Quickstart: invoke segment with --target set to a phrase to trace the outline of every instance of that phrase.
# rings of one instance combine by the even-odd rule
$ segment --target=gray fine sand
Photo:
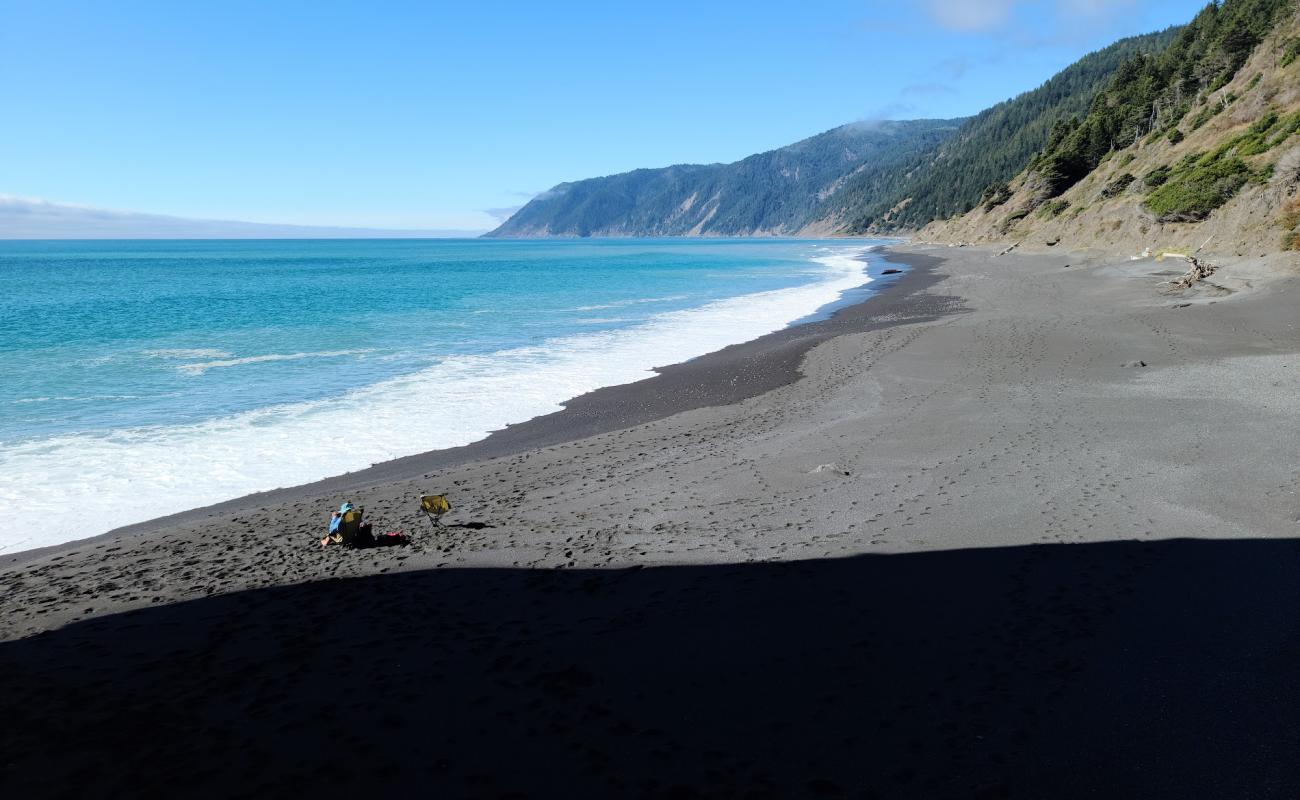
[[[658,378],[577,398],[564,410],[457,450],[431,453],[304,487],[281,490],[0,562],[0,789],[7,797],[373,795],[468,797],[1300,797],[1300,461],[1300,271],[1293,258],[1232,263],[1190,291],[1170,292],[1181,262],[916,246],[890,254],[912,268],[879,296],[812,323],[664,370]],[[353,551],[317,549],[329,510],[345,498],[365,506],[377,530],[414,533],[412,546]],[[436,534],[416,511],[416,496],[445,491],[456,507]]]

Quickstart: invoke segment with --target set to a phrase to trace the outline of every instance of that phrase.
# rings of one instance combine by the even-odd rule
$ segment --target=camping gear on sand
[[[421,509],[429,519],[431,525],[436,531],[441,525],[440,518],[451,510],[451,506],[445,495],[425,495],[420,498]]]
[[[373,546],[377,547],[396,546],[405,546],[410,544],[410,537],[402,531],[390,531],[373,537]]]

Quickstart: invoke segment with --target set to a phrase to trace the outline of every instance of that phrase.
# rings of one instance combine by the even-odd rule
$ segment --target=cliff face
[[[1006,187],[991,187],[981,204],[969,213],[927,226],[917,236],[924,241],[1021,244],[1031,247],[1101,248],[1135,253],[1169,251],[1254,256],[1300,247],[1300,22],[1300,13],[1289,3],[1230,1],[1202,13],[1162,61],[1136,64],[1121,73],[1084,118],[1055,132],[1049,147]],[[1245,24],[1260,25],[1254,32],[1241,30]]]
[[[813,226],[828,230],[838,226],[825,221],[824,201],[852,176],[870,177],[895,171],[941,143],[956,131],[960,121],[924,120],[846,125],[795,144],[729,164],[685,165],[643,170],[558,185],[534,199],[488,236],[498,237],[589,236],[732,236],[797,234]]]

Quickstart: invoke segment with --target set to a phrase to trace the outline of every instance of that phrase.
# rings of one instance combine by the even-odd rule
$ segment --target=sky
[[[485,230],[531,197],[560,182],[676,163],[730,162],[854,120],[967,116],[1039,84],[1084,54],[1118,39],[1189,21],[1205,0],[789,0],[705,0],[501,2],[497,0],[350,1],[0,0],[0,195],[13,202],[41,201],[173,216],[280,224],[415,229]]]

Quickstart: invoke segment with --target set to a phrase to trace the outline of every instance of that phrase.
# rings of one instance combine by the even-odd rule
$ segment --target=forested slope
[[[1222,252],[1259,254],[1282,247],[1300,249],[1300,17],[1293,0],[1228,0],[1207,6],[1160,55],[1140,55],[1128,60],[1082,116],[1057,123],[1044,150],[1032,158],[1006,191],[990,195],[970,213],[926,228],[922,236],[945,241],[1028,241],[1032,243],[1191,250],[1207,246]]]
[[[733,164],[684,165],[642,170],[558,185],[530,202],[488,236],[505,237],[566,236],[653,236],[793,234],[825,216],[822,203],[848,176],[876,176],[900,169],[923,153],[932,151],[956,131],[960,121],[927,120],[846,125],[783,148],[749,157]]]
[[[1140,53],[1159,53],[1175,38],[1178,29],[1128,38],[1088,55],[1044,83],[1041,87],[999,104],[966,121],[956,135],[902,170],[881,174],[852,175],[826,204],[828,214],[840,222],[839,228],[850,233],[917,228],[929,222],[971,210],[988,189],[1009,182],[1047,143],[1054,124],[1086,112],[1093,100],[1124,63]]]

